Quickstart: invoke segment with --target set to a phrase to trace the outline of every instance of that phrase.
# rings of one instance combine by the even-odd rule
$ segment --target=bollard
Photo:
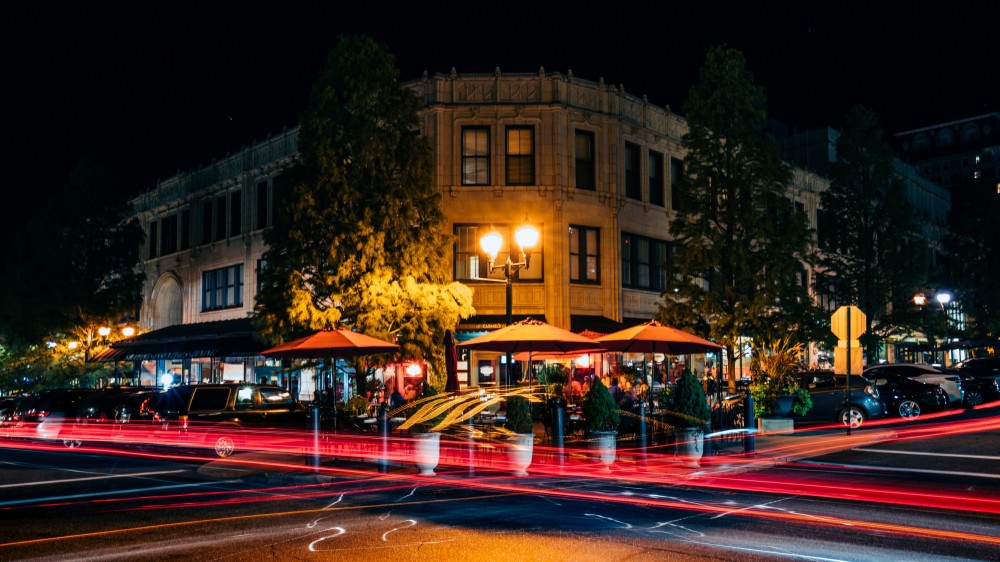
[[[754,410],[754,399],[748,391],[744,403],[744,414],[745,424],[744,429],[747,430],[744,436],[744,454],[747,456],[755,456],[755,452],[754,433],[756,429],[756,422]]]
[[[639,458],[637,465],[641,469],[646,467],[647,443],[647,430],[646,409],[646,405],[644,401],[640,399],[638,403],[638,410],[639,422],[638,429],[637,442]]]
[[[559,397],[551,397],[548,402],[551,418],[550,418],[552,446],[554,453],[554,464],[561,468],[563,464],[565,401]]]
[[[468,431],[469,435],[468,454],[468,461],[467,476],[475,476],[476,470],[476,462],[477,444],[475,438],[475,421],[473,416],[470,416],[468,420]]]
[[[319,472],[320,462],[320,458],[321,410],[320,405],[318,401],[314,401],[312,409],[312,433],[313,437],[312,448],[311,464],[315,472]]]
[[[381,437],[381,453],[379,463],[379,473],[387,473],[389,466],[389,444],[391,429],[387,403],[383,402],[378,405],[377,419],[379,434]]]

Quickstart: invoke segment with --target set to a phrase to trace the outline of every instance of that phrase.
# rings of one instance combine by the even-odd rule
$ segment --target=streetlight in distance
[[[504,245],[503,236],[492,227],[480,240],[481,248],[488,258],[488,266],[490,274],[499,269],[503,270],[506,288],[505,302],[506,308],[506,325],[512,325],[512,281],[519,270],[529,268],[532,249],[537,245],[540,235],[536,228],[528,224],[526,215],[524,224],[516,230],[514,237],[519,248],[520,260],[515,262],[511,257],[514,251],[509,251],[506,260],[500,264],[496,263],[497,256]],[[506,357],[507,379],[509,383],[512,363],[512,357],[509,352]]]

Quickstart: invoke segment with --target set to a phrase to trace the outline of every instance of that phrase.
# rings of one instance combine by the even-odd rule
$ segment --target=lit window
[[[507,132],[507,185],[534,185],[535,155],[533,133],[533,127],[508,127]]]
[[[490,156],[489,128],[483,127],[464,127],[462,131],[462,185],[490,185],[490,168],[489,164]]]
[[[243,263],[227,267],[203,272],[202,287],[202,311],[208,311],[239,307],[243,306]]]

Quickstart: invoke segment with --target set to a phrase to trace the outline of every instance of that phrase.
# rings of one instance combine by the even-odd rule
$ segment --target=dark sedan
[[[886,405],[890,413],[908,419],[915,419],[923,412],[943,409],[949,404],[948,396],[939,385],[920,382],[900,374],[889,372],[880,372],[872,375],[866,374],[877,388],[881,399]]]
[[[797,375],[800,387],[806,389],[812,401],[812,408],[803,416],[794,418],[804,421],[815,421],[824,422],[837,421],[851,427],[859,427],[867,420],[886,416],[886,407],[880,399],[879,392],[868,380],[860,376],[851,377],[849,405],[847,398],[847,376],[837,375],[830,371],[805,371]],[[773,415],[791,417],[791,397],[779,397],[775,405]]]

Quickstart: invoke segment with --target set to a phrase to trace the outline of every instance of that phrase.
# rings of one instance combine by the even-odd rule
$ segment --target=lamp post
[[[506,325],[512,325],[512,282],[515,275],[522,269],[529,269],[530,263],[531,251],[538,242],[539,236],[538,230],[528,224],[526,216],[525,224],[518,228],[514,236],[520,251],[520,260],[515,262],[510,256],[514,253],[510,250],[504,263],[496,264],[497,257],[504,244],[503,236],[492,227],[480,240],[481,248],[488,258],[488,266],[490,274],[499,269],[503,271],[505,282]],[[506,377],[509,385],[512,368],[512,353],[506,353]]]
[[[949,338],[949,320],[948,305],[953,301],[953,295],[946,291],[940,291],[934,294],[934,300],[939,304],[940,310],[943,316],[944,324],[944,329],[943,331],[945,343]],[[928,298],[922,293],[917,293],[913,298],[913,302],[920,308],[927,304]],[[948,363],[945,359],[946,355],[942,349],[942,364]]]

